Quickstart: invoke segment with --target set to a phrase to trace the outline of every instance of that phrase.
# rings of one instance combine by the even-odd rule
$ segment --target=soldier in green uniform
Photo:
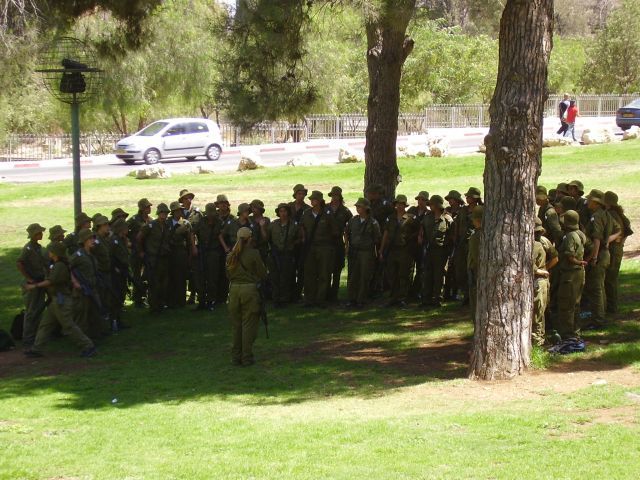
[[[579,214],[571,209],[565,215],[564,229],[565,235],[559,249],[559,259],[558,267],[559,281],[557,314],[553,319],[553,326],[562,339],[566,339],[579,336],[579,326],[578,319],[580,311],[580,300],[585,281],[585,273],[584,268],[587,262],[583,261],[584,249],[586,237],[579,229]]]
[[[65,236],[66,230],[63,229],[61,225],[55,225],[49,229],[49,242],[43,251],[43,254],[48,265],[50,263],[50,259],[48,253],[53,245],[57,243],[64,243]]]
[[[536,202],[539,208],[537,215],[540,220],[548,238],[556,245],[560,245],[561,242],[564,235],[559,222],[558,215],[554,208],[551,204],[548,197],[546,188],[543,186],[538,186],[536,189]]]
[[[179,192],[178,202],[182,205],[182,217],[190,223],[193,228],[203,217],[203,215],[199,208],[192,203],[196,195],[185,189],[184,189]],[[198,287],[199,282],[198,278],[199,270],[196,262],[193,262],[190,266],[187,278],[189,295],[188,304],[195,304]]]
[[[419,243],[419,237],[422,223],[425,217],[431,213],[429,209],[429,193],[421,190],[415,198],[417,205],[411,206],[407,212],[412,215],[415,221],[410,224],[414,227],[409,233],[407,240],[409,250],[412,260],[412,268],[413,274],[409,293],[410,299],[417,299],[422,296],[423,276],[423,265],[424,261],[423,256],[424,252],[422,247]]]
[[[605,277],[606,311],[609,313],[617,313],[618,309],[618,280],[619,272],[623,256],[624,245],[627,237],[633,234],[629,220],[624,213],[623,209],[618,203],[618,198],[617,194],[611,191],[606,191],[604,197],[605,207],[617,224],[621,226],[620,234],[609,244],[609,248],[611,260],[606,272]]]
[[[444,200],[440,195],[435,195],[430,198],[431,215],[424,216],[422,221],[421,242],[425,253],[424,258],[424,285],[422,295],[422,305],[428,307],[441,307],[441,297],[447,259],[449,254],[450,246],[447,241],[450,239],[449,232],[454,219],[445,211]]]
[[[199,301],[198,310],[213,310],[215,304],[217,299],[217,288],[219,283],[221,258],[224,254],[219,240],[219,236],[222,231],[222,224],[214,203],[208,203],[205,208],[205,215],[202,220],[193,226],[193,231],[197,246],[197,255],[199,287],[199,291],[198,295]]]
[[[384,197],[384,188],[379,184],[371,184],[365,190],[365,197],[370,203],[370,212],[372,216],[378,223],[382,229],[386,223],[386,219],[394,215],[395,210],[391,201]],[[385,261],[381,260],[379,255],[382,251],[379,251],[376,260],[375,272],[372,281],[371,292],[373,297],[381,296],[388,287],[385,283],[386,276],[384,271]]]
[[[454,255],[455,251],[454,247],[454,228],[450,228],[448,242],[452,247],[447,262],[443,298],[444,301],[454,300],[456,296],[457,292],[456,275]],[[461,194],[456,190],[451,190],[444,199],[450,204],[446,208],[447,213],[449,214],[454,221],[462,206],[465,205]]]
[[[379,223],[370,215],[370,202],[365,198],[361,198],[355,203],[357,214],[348,221],[345,237],[346,241],[346,251],[348,258],[348,283],[347,287],[349,301],[348,306],[355,308],[361,308],[369,299],[371,282],[375,271],[375,262],[377,254],[377,249],[381,240],[381,232]]]
[[[589,326],[593,328],[599,328],[606,323],[605,312],[606,301],[605,297],[604,284],[606,272],[610,264],[609,244],[613,235],[620,232],[620,227],[605,208],[603,192],[594,189],[589,193],[587,205],[591,214],[591,219],[587,224],[585,232],[589,241],[586,248],[586,255],[585,260],[587,264],[584,293],[589,304],[592,314]]]
[[[554,203],[558,203],[566,196],[570,196],[568,190],[568,184],[564,182],[560,182],[557,186],[555,190],[555,194]]]
[[[147,198],[143,198],[138,201],[138,212],[127,220],[128,233],[128,237],[131,247],[130,263],[132,280],[132,298],[135,306],[139,308],[144,307],[144,299],[146,295],[146,289],[143,277],[144,265],[143,257],[138,250],[138,236],[142,228],[153,220],[150,215],[152,205]]]
[[[405,307],[411,278],[411,259],[407,245],[407,233],[412,227],[413,217],[406,212],[407,200],[406,195],[397,195],[393,203],[396,212],[387,218],[384,227],[379,256],[379,260],[384,262],[384,271],[391,289],[388,307],[396,306]]]
[[[229,282],[226,273],[226,259],[227,253],[219,235],[219,250],[216,252],[219,256],[219,264],[218,269],[219,273],[219,277],[217,277],[217,293],[216,304],[224,304],[227,300],[229,288]],[[229,200],[225,194],[218,194],[215,203],[220,221],[221,225],[221,234],[224,227],[232,223],[236,218],[231,213]]]
[[[254,364],[253,345],[256,339],[260,318],[261,298],[256,284],[266,278],[267,272],[259,253],[252,246],[251,237],[252,233],[249,228],[243,227],[237,231],[237,241],[227,258],[226,269],[230,281],[229,302],[229,311],[231,319],[233,339],[232,348],[232,364],[247,366]]]
[[[270,247],[269,264],[269,272],[273,293],[273,299],[277,308],[293,301],[295,292],[296,248],[301,242],[301,236],[302,232],[300,226],[291,219],[291,207],[286,203],[280,203],[275,211],[278,218],[268,225],[268,238]]]
[[[78,231],[78,243],[79,247],[70,260],[71,275],[78,287],[73,290],[73,313],[74,323],[88,336],[94,340],[109,333],[111,327],[103,310],[98,285],[98,263],[92,252],[95,241],[95,234],[89,228]]]
[[[109,255],[111,259],[111,278],[112,292],[111,317],[117,329],[126,328],[129,326],[122,322],[122,312],[127,292],[127,284],[129,276],[129,263],[130,253],[128,235],[128,228],[127,224],[123,218],[119,218],[111,224],[112,237],[109,242]]]
[[[181,308],[185,306],[187,302],[187,283],[189,276],[191,261],[194,256],[193,253],[194,242],[191,224],[188,220],[184,219],[182,205],[177,201],[171,203],[169,207],[171,215],[169,222],[170,227],[169,234],[169,244],[170,248],[169,263],[169,272],[168,293],[167,306],[170,308]]]
[[[111,275],[112,267],[110,253],[110,243],[109,239],[110,233],[109,219],[104,216],[100,215],[95,217],[93,223],[94,227],[95,239],[91,253],[97,264],[97,288],[100,299],[100,303],[102,308],[101,313],[109,322],[113,330],[117,331],[117,322],[113,322],[110,315],[112,310],[112,303],[114,302]]]
[[[111,224],[113,224],[116,220],[121,219],[124,221],[129,217],[129,213],[125,212],[122,208],[119,207],[111,211],[111,218],[109,222]]]
[[[27,285],[36,284],[45,280],[48,265],[48,261],[44,258],[40,242],[46,229],[36,223],[28,226],[27,230],[29,241],[23,248],[16,264],[18,270],[23,277]],[[45,290],[42,288],[31,288],[29,289],[23,288],[23,298],[25,309],[24,313],[23,334],[23,345],[28,349],[33,345],[35,338],[45,305]]]
[[[219,237],[222,246],[226,254],[229,254],[234,244],[234,239],[236,239],[238,230],[243,227],[249,228],[252,232],[252,243],[254,242],[253,237],[253,232],[255,227],[251,222],[249,218],[251,213],[251,206],[247,203],[242,203],[238,205],[237,218],[231,219],[223,226],[222,231]]]
[[[75,221],[75,226],[74,231],[70,233],[65,237],[64,242],[66,248],[67,248],[68,257],[74,254],[78,248],[78,234],[80,230],[85,229],[91,229],[91,219],[86,213],[82,212],[76,216]]]
[[[249,220],[252,225],[252,236],[254,245],[260,254],[264,264],[267,264],[268,252],[268,227],[271,221],[270,218],[264,216],[265,208],[264,204],[260,199],[255,199],[250,203],[251,213]]]
[[[575,211],[576,205],[576,200],[569,196],[564,196],[553,206],[558,216],[558,220],[562,230],[563,225],[564,215],[567,211],[571,210]]]
[[[144,260],[144,267],[149,283],[149,301],[151,313],[160,313],[167,305],[170,269],[169,269],[171,249],[170,243],[171,229],[168,219],[169,209],[166,204],[161,203],[157,206],[156,219],[142,226],[137,240],[138,246],[137,250],[140,259]]]
[[[309,191],[302,184],[298,184],[293,187],[293,195],[294,201],[289,203],[291,211],[291,218],[296,224],[301,225],[303,213],[312,207],[304,201]],[[296,265],[296,283],[293,300],[301,300],[304,284],[304,245],[301,243],[295,247]]]
[[[312,208],[306,210],[303,214],[301,224],[304,234],[305,247],[304,252],[304,292],[305,306],[317,306],[322,307],[326,306],[334,262],[336,238],[342,232],[331,209],[325,205],[322,193],[314,190],[309,198]]]
[[[590,221],[591,215],[590,209],[588,207],[588,200],[583,197],[584,193],[584,187],[581,181],[577,180],[574,180],[567,184],[568,195],[575,199],[577,211],[580,218],[580,224],[583,230],[586,229],[587,223]]]
[[[467,264],[468,276],[469,298],[471,314],[471,318],[475,329],[476,317],[477,293],[477,287],[479,267],[480,249],[480,243],[482,235],[482,223],[484,206],[476,205],[471,212],[471,219],[474,229],[469,239],[468,246]]]
[[[51,300],[44,317],[38,328],[34,343],[25,353],[28,357],[42,357],[42,346],[47,342],[58,327],[62,327],[62,333],[72,339],[81,349],[81,357],[91,357],[97,353],[93,343],[73,321],[72,288],[71,276],[66,256],[66,248],[61,241],[53,244],[49,253],[52,264],[46,280],[26,285],[27,291],[33,291],[46,289]]]
[[[454,221],[453,232],[454,252],[453,256],[456,273],[456,282],[458,289],[463,294],[463,305],[469,305],[468,290],[468,273],[467,269],[468,249],[468,242],[470,237],[473,232],[473,224],[471,218],[471,213],[476,205],[482,205],[481,194],[480,189],[471,186],[465,194],[467,205],[461,207]]]
[[[331,283],[328,300],[332,302],[338,301],[338,294],[340,283],[341,273],[345,266],[345,253],[344,232],[348,221],[352,218],[353,214],[344,204],[344,200],[342,194],[342,189],[338,186],[333,186],[329,194],[330,200],[329,206],[340,230],[340,234],[336,239],[334,261],[334,265],[331,274]]]
[[[541,242],[545,230],[540,219],[537,216],[534,231],[533,258],[534,288],[534,312],[531,331],[532,344],[542,346],[545,341],[545,312],[548,306],[550,286],[549,281],[550,272],[546,269],[547,261],[546,252]]]

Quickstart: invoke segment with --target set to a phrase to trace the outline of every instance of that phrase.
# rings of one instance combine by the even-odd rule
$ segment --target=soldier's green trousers
[[[447,260],[447,250],[442,247],[431,247],[426,252],[424,257],[422,302],[425,304],[436,304],[441,302],[442,287],[444,282],[445,268]]]
[[[39,351],[42,347],[50,338],[59,325],[62,329],[62,333],[67,336],[77,345],[82,349],[85,349],[93,346],[93,342],[87,337],[73,320],[73,310],[72,297],[68,295],[64,295],[59,298],[53,298],[49,305],[42,321],[39,326],[32,350]],[[58,303],[62,300],[62,304]]]
[[[294,299],[296,284],[295,286],[296,279],[295,275],[296,269],[296,260],[294,252],[274,252],[268,257],[269,277],[270,281],[273,291],[272,290],[273,300],[277,303],[289,303]]]
[[[23,300],[25,308],[23,327],[23,342],[24,346],[29,347],[33,345],[35,339],[39,324],[41,320],[45,303],[45,290],[40,288],[36,288],[32,290],[25,290],[23,294]]]
[[[92,339],[97,339],[109,333],[111,327],[107,321],[102,317],[96,302],[89,297],[84,295],[80,291],[75,290],[72,297],[73,299],[72,315],[73,321],[81,330],[85,335]]]
[[[411,281],[411,257],[406,247],[398,247],[390,250],[387,257],[384,265],[387,282],[391,289],[390,298],[392,302],[406,301]]]
[[[463,294],[465,298],[468,296],[468,274],[467,270],[468,252],[468,242],[460,242],[456,248],[453,256],[455,272],[456,286],[459,292]]]
[[[147,293],[145,287],[142,274],[144,263],[137,253],[134,251],[130,257],[130,264],[132,280],[132,298],[135,304],[142,304]]]
[[[151,312],[158,312],[166,305],[168,297],[169,275],[170,270],[169,265],[169,256],[162,256],[154,259],[151,264],[151,268],[148,270],[149,286],[149,301]]]
[[[327,300],[330,286],[330,278],[334,265],[334,254],[335,248],[332,246],[312,246],[307,253],[304,264],[304,295],[306,304],[325,304]]]
[[[338,294],[340,283],[341,273],[345,266],[345,248],[344,244],[336,245],[334,256],[334,262],[331,274],[330,287],[329,293],[328,300],[332,301],[336,301],[338,298]]]
[[[218,301],[217,294],[218,296],[217,287],[219,282],[218,279],[220,275],[220,252],[213,250],[207,251],[201,250],[198,254],[198,269],[196,277],[198,281],[198,285],[199,299],[200,303],[206,303]]]
[[[186,306],[186,301],[187,283],[190,271],[189,262],[189,256],[187,251],[183,248],[174,249],[169,257],[169,271],[170,273],[168,281],[168,297],[167,306],[174,308],[180,308]]]
[[[349,302],[362,305],[369,299],[370,287],[375,270],[375,256],[373,250],[354,250],[349,252],[348,273],[348,280],[347,285]]]
[[[610,264],[610,256],[608,250],[601,250],[598,257],[596,265],[591,265],[587,268],[585,282],[585,289],[584,293],[588,301],[592,314],[591,321],[597,323],[606,323],[605,312],[605,303],[606,303],[604,286],[606,271]]]
[[[253,350],[253,345],[257,336],[260,318],[260,299],[256,284],[231,284],[229,292],[229,301],[228,306],[231,319],[233,340],[232,345],[232,361],[235,363],[250,363],[254,361]]]
[[[550,284],[549,279],[543,278],[536,278],[534,281],[534,313],[532,325],[532,343],[539,346],[543,346],[545,339],[545,312],[547,308],[549,300]]]
[[[621,243],[612,243],[609,250],[611,259],[610,264],[606,271],[605,278],[606,311],[609,313],[617,313],[618,309],[618,278],[623,256],[623,247]]]
[[[553,323],[554,327],[563,339],[578,335],[579,333],[579,323],[578,318],[580,311],[580,303],[582,291],[585,283],[585,273],[583,268],[559,271],[559,280],[557,306],[557,314]]]

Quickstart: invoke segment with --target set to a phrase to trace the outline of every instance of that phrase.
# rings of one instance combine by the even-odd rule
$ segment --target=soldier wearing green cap
[[[43,251],[43,255],[48,265],[50,263],[50,259],[48,254],[52,246],[57,243],[64,243],[65,236],[66,230],[63,229],[61,225],[55,225],[49,229],[49,239],[50,241],[44,249]]]
[[[609,248],[611,260],[610,265],[607,269],[605,276],[606,311],[609,313],[617,313],[618,309],[618,277],[623,255],[624,245],[627,237],[633,234],[629,220],[625,214],[623,209],[618,203],[618,195],[610,190],[604,193],[604,202],[607,210],[617,224],[621,226],[620,234],[609,243]]]
[[[471,214],[475,206],[482,205],[481,194],[480,189],[471,186],[465,194],[467,205],[461,207],[454,221],[453,232],[454,253],[453,254],[454,266],[456,273],[456,283],[458,290],[463,294],[463,305],[469,304],[468,291],[468,272],[467,268],[469,247],[468,246],[469,240],[474,229]]]
[[[370,203],[370,211],[372,216],[378,223],[382,229],[386,222],[386,219],[393,216],[395,211],[392,201],[384,197],[384,189],[382,185],[373,183],[369,185],[365,190],[365,197]],[[385,266],[385,262],[380,259],[379,254],[376,259],[376,267],[372,282],[371,290],[374,297],[382,295],[385,289],[384,279],[387,277],[384,270]]]
[[[377,254],[377,249],[381,239],[380,225],[370,213],[370,202],[365,198],[361,198],[355,203],[357,214],[348,221],[345,237],[348,260],[348,279],[347,286],[349,302],[348,306],[355,308],[360,308],[369,300],[370,288],[375,269],[375,262]]]
[[[75,324],[90,338],[95,339],[107,334],[110,330],[111,326],[107,320],[106,313],[102,306],[98,282],[98,262],[92,253],[95,241],[95,234],[89,229],[83,229],[78,232],[78,249],[70,259],[71,274],[80,288],[73,291],[73,315]]]
[[[198,288],[199,310],[212,310],[218,297],[218,292],[219,280],[221,273],[224,275],[224,270],[220,272],[221,267],[224,263],[224,252],[220,243],[219,237],[222,231],[223,226],[214,203],[208,203],[205,208],[205,216],[197,224],[193,226],[193,231],[197,246],[198,279],[199,283]]]
[[[469,239],[468,245],[467,266],[468,276],[469,298],[471,317],[475,327],[477,296],[477,285],[479,268],[480,248],[479,248],[482,235],[482,223],[484,207],[480,205],[476,205],[471,211],[470,217],[473,227],[473,231]]]
[[[152,220],[150,216],[152,204],[148,199],[143,198],[138,201],[138,212],[127,220],[128,233],[128,237],[131,247],[130,262],[132,282],[132,298],[136,307],[140,308],[144,307],[144,300],[147,290],[143,276],[144,262],[138,251],[138,236],[141,230],[144,226],[149,224]]]
[[[539,346],[543,346],[545,339],[545,312],[548,304],[550,287],[549,280],[550,273],[547,269],[547,257],[546,252],[540,240],[545,232],[541,219],[536,216],[534,231],[533,258],[534,286],[534,311],[531,334],[532,338],[532,343]]]
[[[112,235],[109,240],[109,253],[111,260],[111,269],[112,301],[110,314],[116,328],[117,329],[128,327],[122,321],[121,316],[127,292],[127,283],[130,276],[130,269],[129,265],[130,251],[128,237],[128,227],[126,222],[123,218],[119,218],[111,224]]]
[[[587,264],[584,295],[589,304],[592,314],[589,326],[597,329],[606,323],[605,312],[606,303],[604,285],[606,271],[610,265],[609,244],[614,237],[610,238],[621,231],[621,228],[605,208],[603,191],[592,189],[587,199],[587,205],[591,215],[591,220],[587,223],[585,232],[589,241],[586,248],[585,260]]]
[[[588,199],[583,197],[584,193],[584,187],[582,182],[578,180],[573,180],[567,184],[568,195],[575,199],[576,203],[576,211],[578,212],[580,219],[580,224],[583,230],[585,229],[591,217],[591,213],[588,207]]]
[[[119,218],[126,221],[126,220],[129,216],[129,213],[125,212],[122,208],[119,207],[111,211],[111,218],[109,222],[111,224],[113,224]]]
[[[338,186],[334,186],[329,193],[330,201],[329,206],[340,230],[340,235],[336,237],[334,264],[331,274],[331,283],[328,300],[334,302],[338,300],[338,292],[340,284],[341,273],[345,266],[345,253],[344,232],[347,226],[347,222],[351,219],[353,215],[349,209],[344,205],[344,200],[342,194],[342,189]]]
[[[78,248],[78,234],[80,230],[85,229],[91,229],[91,219],[86,213],[82,212],[75,217],[75,224],[74,231],[70,233],[65,237],[64,241],[67,251],[68,256],[72,256]]]
[[[548,238],[556,245],[560,245],[561,242],[564,235],[559,222],[558,215],[554,208],[550,203],[546,187],[542,186],[538,186],[536,189],[536,203],[539,207],[537,215],[540,220]]]
[[[397,195],[393,203],[395,211],[393,215],[389,216],[386,220],[383,233],[379,255],[379,260],[384,262],[384,270],[387,283],[391,289],[388,307],[395,306],[405,307],[411,279],[411,266],[412,260],[410,256],[407,244],[408,233],[413,226],[414,218],[406,212],[407,200],[406,195]]]
[[[305,243],[304,248],[304,294],[305,306],[325,306],[328,298],[332,271],[334,267],[335,249],[337,238],[342,232],[330,207],[325,205],[323,194],[318,191],[313,191],[309,198],[312,208],[304,212],[301,223]]]
[[[411,281],[409,297],[415,299],[421,295],[423,282],[423,249],[419,242],[419,237],[422,223],[426,216],[430,215],[429,204],[429,193],[426,191],[421,191],[416,196],[417,205],[411,206],[407,211],[408,214],[412,215],[415,221],[410,225],[414,228],[410,229],[407,240],[409,250],[412,260],[412,270],[415,272]]]
[[[227,253],[226,252],[219,235],[220,250],[219,251],[219,262],[218,270],[220,275],[217,279],[216,297],[216,303],[224,304],[227,300],[229,287],[229,282],[226,273],[226,268],[225,266]],[[227,196],[223,194],[217,195],[215,204],[221,225],[221,229],[230,224],[235,220],[235,216],[231,213],[230,204]],[[229,239],[230,244],[232,244],[233,240]]]
[[[271,222],[268,227],[268,237],[270,248],[270,253],[268,260],[270,281],[273,291],[272,295],[275,305],[279,307],[291,302],[294,298],[295,291],[296,253],[296,248],[301,242],[301,227],[291,219],[291,207],[286,203],[280,203],[275,211],[278,218]]]
[[[440,195],[433,195],[430,199],[431,215],[425,216],[422,222],[421,241],[424,251],[424,283],[422,293],[422,305],[428,307],[439,307],[442,301],[441,297],[446,264],[450,248],[448,241],[450,237],[448,233],[454,219],[445,211],[444,200]]]
[[[106,216],[100,215],[96,215],[93,222],[94,227],[95,239],[91,252],[97,263],[98,292],[100,297],[102,308],[102,313],[107,316],[110,323],[110,316],[113,300],[113,293],[111,277],[111,271],[112,267],[110,253],[109,241],[110,231],[109,220]],[[115,329],[116,325],[112,325]]]
[[[24,353],[32,358],[42,356],[42,347],[47,342],[58,327],[62,328],[63,334],[70,337],[81,349],[81,356],[88,357],[95,355],[96,351],[93,343],[73,321],[72,283],[70,271],[66,256],[66,249],[62,241],[52,245],[49,255],[52,265],[45,280],[27,285],[27,290],[32,291],[46,289],[51,301],[44,317],[38,328],[33,345]]]
[[[177,201],[171,203],[169,207],[171,215],[169,221],[169,236],[168,240],[170,249],[169,262],[169,275],[167,306],[170,308],[180,308],[186,306],[187,283],[189,275],[191,260],[194,257],[193,252],[194,242],[191,224],[188,220],[184,219],[182,205]]]
[[[553,327],[562,339],[580,336],[578,319],[580,311],[580,300],[585,281],[585,275],[584,268],[586,263],[583,259],[586,236],[579,229],[579,216],[576,211],[571,210],[565,213],[564,231],[565,235],[559,249],[559,261],[558,265],[559,283],[557,306],[557,314],[553,320]]]
[[[455,298],[457,292],[456,275],[454,253],[455,253],[454,244],[454,228],[450,228],[448,243],[452,246],[447,262],[444,287],[443,300],[447,301]],[[452,190],[445,196],[445,200],[449,204],[446,208],[447,213],[451,216],[455,225],[455,220],[460,210],[465,204],[461,194],[456,190]]]
[[[48,261],[44,258],[40,242],[46,229],[38,224],[36,223],[27,226],[27,230],[29,241],[25,244],[17,261],[16,265],[18,270],[23,277],[27,285],[34,284],[41,282],[45,279],[48,265]],[[45,304],[45,290],[41,288],[29,289],[24,288],[23,291],[23,299],[25,307],[23,330],[23,344],[27,349],[33,344]]]
[[[157,206],[156,219],[142,227],[138,236],[138,257],[143,260],[145,273],[149,282],[149,301],[151,313],[159,313],[165,308],[169,294],[168,290],[169,286],[171,245],[170,246],[171,228],[168,218],[170,211],[166,204],[161,203]]]
[[[259,252],[264,263],[267,264],[268,252],[268,229],[271,219],[264,215],[265,211],[264,203],[260,199],[255,199],[250,203],[251,213],[248,220],[252,223],[253,240],[254,246]]]
[[[225,252],[225,255],[228,255],[236,241],[238,230],[243,227],[249,228],[252,232],[252,237],[253,235],[254,227],[249,218],[251,214],[251,206],[247,203],[242,203],[238,205],[237,214],[237,218],[230,219],[223,227],[220,237],[220,242]]]
[[[568,190],[568,185],[566,182],[562,182],[557,185],[557,186],[555,190],[555,195],[554,202],[557,203],[561,201],[561,199],[567,196],[570,196]]]
[[[193,204],[194,194],[187,189],[184,189],[179,192],[178,202],[182,205],[182,217],[190,223],[191,227],[193,227],[203,218],[203,214],[199,208]],[[189,295],[188,304],[194,304],[196,300],[197,286],[199,283],[198,277],[199,271],[198,266],[198,262],[194,261],[188,266],[187,278]],[[194,259],[196,257],[197,253],[195,245],[191,253]]]
[[[305,211],[312,207],[304,201],[309,191],[301,184],[296,184],[293,189],[293,195],[294,201],[289,203],[291,211],[291,219],[297,224],[301,226],[302,218]],[[304,287],[304,245],[301,243],[296,246],[295,252],[296,260],[296,282],[294,294],[294,300],[300,300],[302,296],[302,292]]]
[[[232,364],[237,365],[249,366],[255,363],[253,352],[253,347],[257,334],[260,319],[261,299],[257,284],[265,279],[267,275],[266,268],[258,252],[254,249],[251,241],[252,231],[246,227],[241,227],[237,232],[237,240],[227,258],[226,265],[227,275],[230,281],[229,302],[229,313],[231,318],[233,339],[232,348]]]

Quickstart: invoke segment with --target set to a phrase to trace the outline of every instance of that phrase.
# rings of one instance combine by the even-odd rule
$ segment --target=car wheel
[[[152,165],[158,163],[160,159],[160,152],[156,149],[150,149],[145,152],[144,156],[144,160],[147,165]]]
[[[206,155],[208,160],[213,161],[217,161],[220,157],[222,152],[221,147],[215,144],[213,144],[208,147],[206,151]]]
[[[128,165],[133,165],[135,164],[135,160],[133,159],[122,159],[124,163],[126,163]]]

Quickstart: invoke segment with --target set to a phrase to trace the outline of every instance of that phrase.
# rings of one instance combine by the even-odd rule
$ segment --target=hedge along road
[[[203,159],[188,161],[181,159],[163,161],[158,165],[164,167],[173,174],[188,174],[199,166],[217,172],[235,171],[242,156],[256,157],[260,164],[265,167],[284,166],[293,159],[297,159],[296,164],[328,165],[337,163],[340,149],[346,149],[351,153],[362,156],[365,143],[364,139],[328,139],[308,142],[235,147],[226,148],[219,161],[213,162]],[[46,161],[24,161],[0,163],[0,179],[5,182],[20,183],[66,180],[72,179],[71,159]],[[102,179],[123,177],[133,170],[144,167],[143,162],[132,166],[127,165],[113,155],[106,155],[90,158],[82,158],[82,177],[86,179]],[[477,150],[488,130],[487,128],[469,128],[467,129],[429,129],[429,137],[447,137],[451,154],[466,154]],[[621,135],[613,117],[604,117],[598,118],[587,117],[579,118],[576,133],[578,139],[586,128],[607,128]],[[425,144],[426,135],[398,136],[398,146],[421,146]],[[558,118],[547,118],[545,122],[545,136],[554,136],[559,125]]]

